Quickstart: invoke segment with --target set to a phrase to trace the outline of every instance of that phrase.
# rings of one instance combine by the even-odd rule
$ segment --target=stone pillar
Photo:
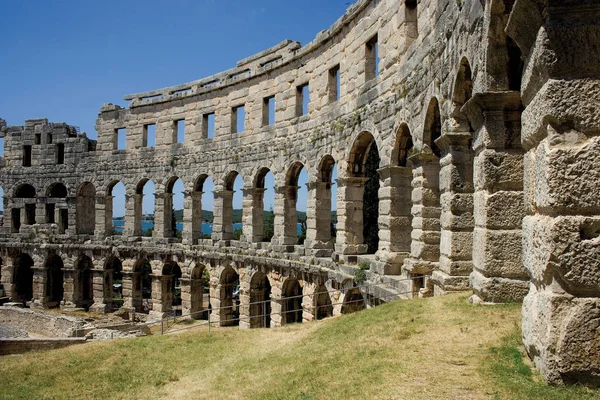
[[[273,284],[271,288],[271,321],[270,326],[273,328],[280,327],[284,324],[285,318],[282,313],[284,309],[282,297],[282,284],[280,281],[276,281],[276,284]]]
[[[600,195],[600,112],[600,50],[598,46],[600,5],[591,1],[581,1],[563,5],[549,2],[533,10],[526,2],[519,1],[515,5],[507,31],[516,41],[527,58],[528,73],[522,77],[523,106],[521,139],[526,152],[524,164],[525,209],[527,214],[523,222],[523,262],[531,279],[530,290],[523,303],[522,326],[525,347],[543,376],[550,384],[573,383],[600,387]]]
[[[240,276],[239,283],[240,283],[239,306],[239,327],[242,329],[248,329],[252,327],[253,323],[250,317],[250,284],[251,274],[242,274],[245,276]]]
[[[368,179],[363,177],[349,177],[336,179],[338,185],[337,198],[338,209],[337,214],[338,221],[337,226],[337,233],[335,251],[340,254],[347,255],[365,254],[367,250],[367,246],[364,242],[363,231],[363,205],[364,185]]]
[[[172,209],[172,201],[173,193],[156,193],[155,198],[155,214],[153,238],[160,238],[173,237],[173,233],[171,228],[173,212]]]
[[[32,308],[40,308],[44,307],[46,303],[45,294],[46,272],[42,266],[33,266],[33,291]]]
[[[172,309],[172,294],[170,288],[172,276],[171,275],[161,276],[152,275],[152,311],[149,313],[156,318],[161,318]]]
[[[182,315],[189,315],[193,319],[201,319],[203,316],[202,309],[203,311],[203,302],[202,279],[196,279],[180,278],[179,280],[181,289],[182,309]]]
[[[221,188],[213,190],[214,196],[213,227],[212,240],[231,240],[233,237],[232,216],[233,212],[233,208],[232,204],[234,191]]]
[[[287,185],[275,188],[274,228],[274,237],[272,241],[275,244],[285,246],[296,245],[298,240],[297,237],[297,220],[296,207],[298,186],[291,186]]]
[[[266,189],[262,188],[249,188],[243,190],[243,236],[247,242],[254,243],[258,243],[263,240],[264,230],[264,193]]]
[[[126,201],[125,226],[123,233],[124,237],[138,236],[142,236],[142,229],[141,225],[142,221],[142,206],[143,194],[133,193],[135,194],[126,194]]]
[[[468,290],[469,286],[469,276],[473,269],[472,257],[474,220],[473,213],[473,159],[470,147],[473,135],[469,132],[448,132],[435,141],[442,151],[443,155],[440,161],[441,166],[439,184],[441,212],[441,229],[439,269],[433,272],[431,280],[434,286],[434,295],[440,295],[450,291]]]
[[[101,270],[92,270],[93,288],[93,304],[90,308],[90,311],[95,312],[104,313],[111,310],[112,306],[112,276],[108,277],[111,271]],[[110,295],[108,298],[105,284],[111,284],[111,289]]]
[[[12,257],[5,257],[4,264],[0,270],[0,283],[2,286],[6,296],[7,296],[12,300],[16,299],[15,298],[16,285],[14,283],[14,266]]]
[[[316,320],[315,298],[314,294],[316,285],[313,283],[304,282],[302,290],[303,297],[302,298],[302,310],[303,308],[302,318],[303,322],[311,322]]]
[[[76,308],[78,299],[75,298],[76,275],[78,271],[72,266],[67,266],[65,261],[65,265],[63,269],[63,300],[61,303],[61,308]]]
[[[307,228],[305,244],[305,249],[311,249],[312,254],[317,257],[326,257],[330,256],[333,250],[333,244],[331,240],[331,182],[312,181],[307,184],[308,189],[307,212],[306,210],[307,220]]]
[[[522,300],[528,290],[528,278],[522,262],[522,219],[524,214],[523,191],[523,154],[519,138],[521,121],[520,116],[521,100],[518,92],[477,93],[465,106],[475,129],[474,192],[473,271],[470,276],[470,284],[474,292],[473,302],[502,302]]]
[[[95,225],[95,235],[99,237],[103,237],[109,235],[113,232],[113,223],[112,219],[113,209],[113,196],[96,196],[95,208],[96,212]]]
[[[376,255],[384,264],[384,275],[399,275],[404,261],[410,255],[411,241],[411,219],[411,196],[412,190],[411,185],[412,171],[410,167],[389,166],[378,170],[381,181],[380,188],[378,192],[379,202],[379,248]]]
[[[190,192],[185,190],[184,195],[183,225],[182,240],[183,244],[193,245],[197,244],[197,241],[203,237],[202,228],[202,198],[203,192],[196,191]]]
[[[38,202],[36,205],[35,216],[36,224],[45,224],[46,222],[46,204]],[[6,218],[10,213],[9,212],[5,212],[4,216],[5,220],[4,225],[6,227],[10,227],[10,224],[7,224],[6,219]],[[10,210],[7,207],[6,210]]]
[[[439,198],[439,159],[428,149],[409,157],[409,161],[413,165],[412,196],[412,229],[411,254],[409,258],[405,259],[403,268],[412,275],[429,275],[438,267],[440,252],[440,216],[441,212]]]

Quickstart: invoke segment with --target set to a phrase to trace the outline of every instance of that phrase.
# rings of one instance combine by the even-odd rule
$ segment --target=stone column
[[[280,327],[284,324],[285,318],[282,313],[284,309],[283,305],[282,294],[282,284],[279,280],[272,285],[271,290],[271,321],[270,326],[273,328]]]
[[[403,268],[412,275],[429,275],[438,267],[440,252],[440,219],[439,184],[439,159],[428,149],[409,157],[409,160],[413,166],[412,195],[412,229],[411,254],[409,258],[405,259]]]
[[[302,295],[303,293],[302,302],[302,318],[303,322],[311,322],[316,320],[315,298],[315,293],[314,295],[316,285],[314,283],[310,283],[305,282],[302,289]]]
[[[519,139],[521,122],[520,117],[521,100],[518,92],[477,93],[465,106],[475,131],[474,138],[475,159],[474,164],[474,198],[473,271],[470,276],[470,284],[474,292],[473,302],[495,302],[521,301],[528,291],[528,278],[522,262],[522,219],[524,214],[523,191],[523,153]]]
[[[37,202],[36,205],[35,216],[36,224],[45,224],[46,222],[46,205],[45,203]],[[5,212],[4,218],[5,218],[4,226],[6,227],[10,227],[10,224],[7,224],[6,219],[6,217],[11,213]],[[8,210],[8,208],[5,209]]]
[[[296,207],[298,186],[291,186],[288,185],[275,188],[274,228],[274,237],[272,243],[283,246],[292,246],[297,244],[297,222]]]
[[[171,276],[160,276],[152,275],[152,311],[149,313],[155,318],[162,318],[165,314],[171,310],[172,299],[172,295],[170,290]]]
[[[112,307],[112,287],[111,288],[111,296],[107,298],[107,293],[106,289],[105,284],[109,284],[112,286],[112,276],[107,281],[108,274],[112,272],[103,270],[91,270],[93,282],[93,299],[94,301],[89,311],[103,313],[109,311]]]
[[[250,274],[244,274],[244,276],[240,276],[239,283],[240,283],[239,308],[239,327],[242,329],[247,329],[251,328],[253,322],[250,318]]]
[[[232,216],[233,212],[232,204],[234,191],[230,190],[226,190],[221,187],[213,191],[214,195],[213,227],[212,240],[231,240],[233,237]]]
[[[202,198],[203,192],[196,191],[190,192],[185,190],[184,195],[183,225],[182,240],[183,244],[193,245],[197,244],[197,241],[203,237],[202,228]]]
[[[14,300],[16,296],[15,297],[16,285],[12,282],[14,282],[14,266],[12,257],[5,257],[4,264],[0,270],[0,283],[3,287],[6,296],[10,297],[11,300]]]
[[[258,243],[263,240],[264,230],[264,193],[266,189],[262,188],[244,188],[243,193],[243,236],[247,242],[254,243]]]
[[[307,212],[306,210],[307,220],[307,228],[305,244],[305,249],[311,249],[311,253],[316,257],[330,257],[333,250],[333,244],[331,240],[331,183],[316,181],[312,181],[307,184],[308,189]]]
[[[113,229],[113,223],[112,219],[113,209],[113,196],[96,196],[95,208],[96,212],[95,225],[95,235],[99,237],[103,237],[112,233]]]
[[[202,312],[203,308],[202,300],[203,302],[202,279],[196,279],[180,278],[179,280],[181,289],[182,309],[182,315],[189,315],[193,319],[200,319],[204,316]]]
[[[472,136],[471,132],[447,132],[435,142],[442,150],[443,155],[440,161],[441,166],[439,184],[441,212],[441,231],[439,269],[433,272],[431,280],[434,286],[434,295],[440,295],[450,291],[468,290],[469,286],[469,275],[473,270],[472,256],[474,219],[473,214],[473,159],[470,147]]]
[[[75,298],[75,290],[76,278],[77,270],[71,266],[67,266],[66,263],[63,269],[63,300],[61,303],[61,308],[76,308],[78,299]]]
[[[31,308],[40,308],[44,307],[46,303],[45,295],[46,273],[43,266],[32,266],[33,272],[33,296]]]
[[[527,214],[523,222],[523,262],[531,279],[530,290],[523,303],[522,326],[525,347],[546,380],[552,384],[573,383],[600,386],[600,184],[600,112],[600,50],[598,46],[600,5],[595,2],[580,1],[564,5],[560,2],[544,2],[539,11],[520,1],[515,4],[507,31],[517,42],[526,58],[528,67],[522,83],[523,104],[521,140],[526,151],[524,165],[525,209]]]
[[[143,194],[134,193],[134,194],[126,194],[126,202],[125,225],[123,233],[124,237],[138,236],[142,236],[142,229],[141,225],[142,219],[142,206]]]
[[[160,238],[173,237],[173,233],[171,227],[173,213],[172,208],[172,201],[173,193],[156,193],[155,198],[155,214],[153,238]]]
[[[378,192],[379,202],[379,248],[376,255],[384,264],[384,275],[400,275],[404,260],[410,256],[411,236],[412,229],[411,224],[411,197],[412,189],[411,185],[412,171],[410,167],[389,166],[378,170],[381,181],[380,188]]]
[[[363,231],[363,205],[364,185],[368,179],[363,177],[349,177],[336,179],[338,185],[337,198],[338,209],[337,214],[338,221],[337,226],[337,233],[335,251],[340,254],[347,255],[365,254],[367,250],[367,246],[364,242]]]

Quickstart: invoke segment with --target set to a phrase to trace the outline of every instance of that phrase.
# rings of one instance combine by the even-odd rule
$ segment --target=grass
[[[308,324],[302,324],[269,330],[214,329],[210,334],[203,328],[173,335],[147,337],[81,345],[59,350],[4,357],[0,365],[0,399],[148,399],[171,398],[216,399],[488,399],[600,399],[600,392],[578,387],[548,388],[533,369],[526,363],[520,350],[520,304],[513,304],[489,307],[468,305],[466,293],[436,298],[392,303],[351,315]]]

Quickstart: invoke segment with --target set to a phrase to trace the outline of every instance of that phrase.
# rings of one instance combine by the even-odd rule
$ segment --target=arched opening
[[[165,188],[164,201],[163,208],[164,206],[164,237],[170,237],[181,238],[183,229],[183,219],[184,185],[182,180],[177,177],[172,177],[167,183]]]
[[[374,138],[369,132],[362,132],[355,141],[350,154],[349,167],[352,169],[348,172],[352,178],[362,178],[362,197],[357,192],[356,201],[349,204],[350,206],[354,205],[359,210],[362,204],[362,221],[355,218],[352,224],[347,224],[350,228],[356,230],[351,236],[355,238],[355,243],[360,243],[365,245],[363,251],[368,254],[375,254],[379,246],[379,227],[378,223],[379,213],[379,193],[380,179],[378,171],[379,167],[380,159],[378,148]],[[360,187],[361,181],[360,179],[355,182],[356,186]],[[355,211],[349,215],[357,216]]]
[[[207,313],[203,312],[205,301],[205,295],[208,295],[209,290],[208,281],[210,279],[205,279],[203,276],[206,270],[204,266],[200,265],[196,265],[192,270],[190,276],[190,284],[189,291],[186,293],[182,290],[181,294],[182,298],[182,303],[188,303],[183,305],[185,310],[184,314],[189,313],[189,316],[194,319],[207,319],[208,317]],[[184,297],[189,296],[189,299]]]
[[[356,312],[362,310],[366,308],[364,298],[359,288],[352,288],[347,291],[344,298],[341,310],[341,314],[348,314]]]
[[[324,318],[331,317],[333,314],[333,307],[329,293],[324,285],[320,285],[316,287],[314,294],[315,320],[320,320]]]
[[[63,287],[63,272],[64,264],[60,256],[53,254],[48,257],[45,264],[46,280],[45,288],[46,306],[49,308],[59,307],[60,303],[63,299],[64,288]]]
[[[392,165],[403,167],[408,167],[408,159],[413,149],[413,142],[409,127],[404,123],[400,125],[396,134],[396,139],[394,149],[392,155]]]
[[[223,220],[223,238],[238,240],[241,238],[243,229],[242,218],[243,213],[242,211],[243,195],[242,190],[244,183],[242,178],[236,171],[232,171],[227,176],[225,180],[225,190],[222,194],[223,206],[222,216]]]
[[[234,326],[239,325],[239,298],[240,292],[239,277],[236,271],[229,265],[221,274],[220,281],[220,289],[219,293],[220,301],[220,326]]]
[[[284,189],[284,244],[303,244],[306,238],[307,226],[306,209],[308,193],[307,192],[308,174],[302,163],[297,162],[292,165],[288,171],[286,179],[286,185]]]
[[[93,235],[95,228],[95,218],[96,214],[95,209],[95,201],[96,191],[94,185],[89,182],[85,182],[80,187],[77,194],[76,211],[76,229],[78,234],[86,234]]]
[[[274,182],[274,176],[268,168],[262,168],[259,172],[255,181],[253,197],[252,201],[253,205],[252,234],[252,242],[271,242],[274,235],[274,205],[275,199]]]
[[[33,299],[33,269],[34,263],[31,257],[28,254],[22,253],[13,259],[13,275],[14,293],[12,296],[12,301],[22,303],[24,304]]]
[[[46,208],[46,222],[52,224],[57,223],[59,233],[64,234],[69,228],[70,223],[69,218],[69,208],[67,200],[68,192],[64,184],[60,183],[55,183],[50,185],[47,191]]]
[[[285,324],[302,323],[302,316],[303,312],[302,301],[302,289],[298,280],[294,278],[287,278],[283,284],[282,293],[282,321],[285,321]]]
[[[155,186],[152,180],[145,179],[139,182],[136,188],[135,207],[135,229],[134,236],[140,236],[151,237],[153,235],[155,220]]]
[[[106,261],[103,288],[105,300],[110,309],[118,309],[123,306],[123,270],[121,261],[116,257],[113,256]]]
[[[114,181],[108,186],[105,204],[105,231],[108,236],[124,234],[123,233],[125,226],[126,196],[126,187],[121,181]]]
[[[208,175],[203,175],[196,181],[196,191],[201,194],[201,199],[200,204],[196,207],[200,210],[200,213],[195,213],[196,217],[201,218],[201,239],[210,239],[213,231],[214,195],[213,191],[215,187],[213,180]]]
[[[12,228],[12,232],[16,233],[20,231],[20,228],[23,223],[27,225],[32,225],[36,223],[36,190],[32,185],[26,184],[22,184],[15,189],[14,198],[19,198],[22,205],[17,206],[20,208],[14,208],[11,210]],[[24,220],[22,220],[21,209],[25,210]]]
[[[318,168],[317,181],[309,186],[314,193],[311,197],[312,205],[314,208],[314,220],[307,221],[307,226],[308,230],[307,237],[309,246],[314,249],[320,249],[315,253],[317,256],[329,254],[325,252],[325,249],[332,251],[336,233],[335,226],[337,222],[336,213],[336,206],[337,184],[334,179],[337,179],[337,170],[335,161],[332,156],[326,155],[320,162]]]
[[[149,261],[145,258],[139,258],[134,265],[132,280],[132,294],[133,306],[137,312],[148,313],[152,310],[152,269]]]
[[[73,300],[77,307],[82,307],[87,311],[93,302],[93,277],[92,273],[93,265],[92,260],[87,256],[81,256],[75,265],[74,286]]]
[[[269,328],[271,324],[271,286],[267,276],[258,270],[252,277],[250,287],[250,328]]]
[[[181,315],[182,309],[181,287],[180,280],[182,276],[182,271],[177,262],[170,261],[164,264],[162,271],[162,291],[163,311],[173,310],[176,315]]]

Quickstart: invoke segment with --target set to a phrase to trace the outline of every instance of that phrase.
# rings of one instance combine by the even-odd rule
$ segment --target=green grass
[[[60,350],[5,357],[0,361],[0,399],[129,399],[180,398],[207,399],[407,399],[537,399],[598,398],[599,392],[579,387],[559,388],[547,387],[524,360],[520,349],[520,304],[486,307],[469,305],[466,293],[438,298],[398,302],[342,317],[268,330],[215,329],[209,334],[204,327],[177,334],[80,345]]]

